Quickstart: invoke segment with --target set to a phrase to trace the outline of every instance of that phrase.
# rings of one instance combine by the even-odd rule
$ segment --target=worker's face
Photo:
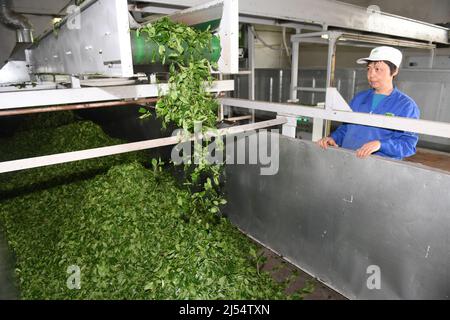
[[[381,61],[376,61],[374,62],[370,62],[367,67],[367,76],[370,86],[375,89],[380,89],[388,86],[392,86],[393,78],[397,73],[397,71],[391,75],[389,66],[385,62]]]

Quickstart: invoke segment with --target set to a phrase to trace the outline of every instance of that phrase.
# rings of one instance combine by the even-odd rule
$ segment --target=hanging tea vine
[[[201,122],[201,134],[216,126],[218,103],[213,95],[206,90],[214,81],[210,71],[218,68],[216,63],[210,61],[204,57],[207,52],[211,53],[213,36],[209,30],[201,31],[182,24],[173,22],[167,18],[164,18],[140,28],[137,32],[137,37],[145,37],[146,41],[153,41],[158,46],[158,50],[153,53],[152,61],[156,62],[158,58],[163,64],[169,64],[169,70],[168,91],[164,94],[160,93],[160,98],[156,105],[156,116],[162,120],[164,128],[171,122],[193,135],[195,124]],[[222,170],[222,164],[213,164],[208,161],[208,147],[204,145],[196,150],[197,165],[192,169],[190,161],[185,167],[186,171],[191,170],[190,177],[186,183],[192,192],[192,210],[208,212],[215,214],[219,211],[220,206],[225,204],[226,200],[219,193],[220,178]],[[142,118],[150,117],[150,111],[141,108]],[[200,192],[197,188],[201,185]]]

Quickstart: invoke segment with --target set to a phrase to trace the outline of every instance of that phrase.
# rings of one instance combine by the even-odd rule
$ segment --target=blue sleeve
[[[342,124],[330,135],[335,141],[338,146],[342,146],[343,140],[347,131],[347,124]]]
[[[410,132],[399,131],[395,131],[389,139],[380,140],[381,146],[380,151],[389,156],[400,159],[414,155],[416,152],[416,147],[418,140],[418,134]],[[410,118],[419,119],[420,115],[419,108],[415,104],[411,103],[407,110],[407,112],[401,116]]]

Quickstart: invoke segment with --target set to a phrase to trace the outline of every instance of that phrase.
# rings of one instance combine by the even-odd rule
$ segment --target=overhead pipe
[[[17,43],[33,43],[33,38],[32,31],[33,27],[27,18],[23,15],[17,13],[12,10],[12,0],[0,0],[0,22],[8,27],[16,30]]]

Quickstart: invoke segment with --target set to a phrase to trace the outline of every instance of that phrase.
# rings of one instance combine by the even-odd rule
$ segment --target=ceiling
[[[42,0],[38,1],[28,0],[13,0],[13,7],[15,11],[22,13],[27,13],[43,15],[56,15],[62,13],[64,13],[64,9],[68,4],[74,2],[71,0]]]

